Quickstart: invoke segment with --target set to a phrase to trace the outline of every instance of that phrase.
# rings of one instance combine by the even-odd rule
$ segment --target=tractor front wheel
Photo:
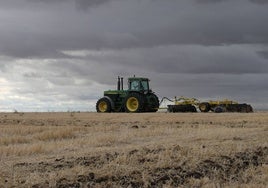
[[[143,111],[144,101],[144,97],[141,95],[137,93],[132,93],[130,94],[126,97],[126,99],[124,104],[125,106],[125,111],[128,112],[134,113],[137,112],[141,112]]]
[[[202,112],[206,112],[210,111],[210,104],[206,102],[202,102],[204,103],[200,103],[199,106],[199,110]]]
[[[109,100],[110,99],[108,99],[104,97],[100,99],[99,99],[96,104],[96,108],[97,112],[106,113],[112,112],[111,111],[111,104]]]

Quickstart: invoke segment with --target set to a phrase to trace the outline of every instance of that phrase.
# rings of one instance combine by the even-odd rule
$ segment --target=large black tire
[[[249,112],[253,112],[253,109],[251,105],[247,105],[247,110],[248,114]]]
[[[222,106],[217,106],[214,108],[214,112],[217,113],[221,113],[226,111],[224,107]]]
[[[159,100],[157,96],[153,93],[150,93],[150,95],[149,93],[147,97],[148,101],[148,105],[149,105],[148,107],[144,107],[146,112],[157,112],[159,107]]]
[[[96,104],[96,108],[97,112],[104,113],[108,113],[112,111],[112,108],[111,103],[108,98],[102,97],[104,98],[99,99]]]
[[[144,96],[140,95],[142,94],[136,93],[130,93],[126,98],[124,104],[124,108],[126,112],[135,113],[139,112],[143,112],[144,104],[144,100],[145,102]]]
[[[206,102],[202,102],[204,103],[200,103],[199,106],[199,110],[202,112],[206,112],[210,111],[211,107],[210,109],[210,104]]]
[[[197,112],[197,110],[195,106],[191,105],[191,112]]]
[[[240,112],[245,113],[247,112],[247,104],[240,104]]]

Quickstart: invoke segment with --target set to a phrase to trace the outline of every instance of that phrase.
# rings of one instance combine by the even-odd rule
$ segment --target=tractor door
[[[129,90],[138,91],[140,90],[140,82],[137,80],[133,80],[129,82]]]

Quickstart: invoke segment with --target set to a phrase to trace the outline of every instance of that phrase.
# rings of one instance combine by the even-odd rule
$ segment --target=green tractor
[[[157,96],[152,91],[149,86],[149,78],[135,77],[136,76],[128,78],[128,89],[126,90],[123,89],[123,78],[118,77],[117,90],[112,90],[104,91],[104,96],[98,100],[96,104],[96,108],[97,112],[105,113],[114,112],[128,112],[132,113],[147,112],[156,112],[159,107],[159,100]]]

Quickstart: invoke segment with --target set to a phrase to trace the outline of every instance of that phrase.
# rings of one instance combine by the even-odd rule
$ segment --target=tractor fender
[[[111,105],[111,109],[114,110],[115,106],[114,103],[110,97],[106,96],[102,97],[108,99]]]

